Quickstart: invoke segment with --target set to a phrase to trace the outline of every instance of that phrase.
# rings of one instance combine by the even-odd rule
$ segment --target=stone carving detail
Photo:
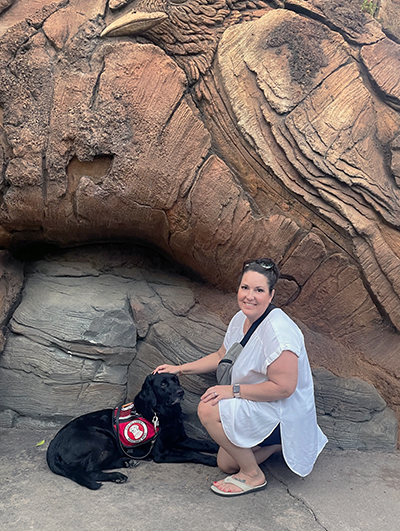
[[[220,288],[233,291],[241,261],[251,256],[268,255],[275,257],[289,280],[281,284],[290,314],[311,330],[351,346],[353,358],[378,369],[367,374],[395,410],[400,404],[400,235],[399,147],[400,129],[400,32],[397,26],[398,1],[382,0],[374,18],[361,10],[359,0],[253,0],[152,0],[94,0],[90,1],[4,0],[0,7],[0,247],[24,255],[25,246],[49,243],[64,247],[92,242],[142,240],[158,248]],[[138,337],[147,337],[148,327],[139,301],[129,310],[135,315]],[[14,305],[6,302],[6,321]]]

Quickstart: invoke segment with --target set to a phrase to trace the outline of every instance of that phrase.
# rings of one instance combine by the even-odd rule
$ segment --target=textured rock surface
[[[390,37],[394,39],[398,42],[400,42],[400,25],[399,8],[399,4],[398,0],[380,0],[378,9],[376,15],[384,30]]]
[[[13,259],[7,251],[0,251],[0,351],[2,351],[4,346],[4,329],[8,322],[12,314],[14,308],[18,302],[22,288],[24,279],[23,264],[17,260]]]
[[[328,438],[330,448],[337,447],[345,449],[392,451],[396,449],[397,441],[397,420],[393,411],[386,407],[385,402],[373,386],[358,378],[338,378],[325,369],[317,369],[313,371],[318,420],[321,427]]]
[[[189,281],[178,275],[158,273],[136,267],[121,267],[126,257],[121,256],[119,261],[112,263],[112,255],[103,261],[99,252],[87,254],[102,265],[99,271],[92,262],[76,259],[33,262],[29,268],[21,300],[10,321],[3,353],[0,357],[0,376],[2,424],[15,423],[18,417],[30,417],[39,421],[61,421],[89,411],[113,406],[133,397],[141,386],[144,379],[157,365],[168,359],[173,363],[196,358],[219,348],[226,327],[218,317],[196,302]],[[194,418],[198,399],[194,394],[200,394],[214,379],[197,377],[187,385],[187,408]]]
[[[276,259],[288,278],[280,288],[292,316],[321,344],[337,341],[350,356],[324,360],[325,366],[341,376],[360,375],[372,382],[400,417],[400,234],[400,122],[398,5],[396,0],[381,2],[375,18],[361,10],[359,0],[292,0],[288,2],[189,0],[183,2],[80,0],[7,0],[0,3],[0,247],[24,254],[24,247],[42,242],[65,246],[101,241],[141,240],[157,247],[217,286],[234,291],[241,262],[251,256],[269,255]],[[145,337],[149,328],[140,300],[130,310],[137,318],[137,337]],[[161,13],[159,26],[143,22],[148,11]],[[141,22],[119,23],[133,9]],[[13,296],[4,303],[5,315],[13,311]],[[112,24],[120,24],[117,35],[105,29]]]

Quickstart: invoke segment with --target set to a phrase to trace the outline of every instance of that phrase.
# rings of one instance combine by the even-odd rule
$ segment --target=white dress
[[[268,381],[267,368],[286,349],[298,355],[298,383],[295,391],[290,397],[272,402],[259,402],[243,399],[226,399],[219,402],[220,415],[224,431],[230,441],[238,447],[249,448],[256,446],[271,434],[275,427],[280,423],[283,456],[290,469],[302,477],[310,473],[319,454],[328,440],[317,424],[312,375],[305,347],[303,334],[294,322],[281,310],[276,308],[266,317],[253,334],[234,364],[232,374],[232,383],[245,384],[254,384]],[[243,337],[243,328],[246,317],[240,310],[230,322],[223,344],[227,350],[235,342],[240,342]]]

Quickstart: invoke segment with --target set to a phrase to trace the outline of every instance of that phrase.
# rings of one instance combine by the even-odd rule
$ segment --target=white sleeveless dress
[[[327,443],[327,439],[317,424],[312,375],[305,347],[303,334],[294,322],[281,310],[276,307],[265,319],[255,331],[235,362],[232,373],[232,383],[245,384],[254,384],[268,381],[267,368],[285,350],[292,351],[298,358],[298,382],[295,392],[288,398],[270,402],[259,402],[243,399],[226,399],[219,402],[220,415],[224,431],[230,441],[238,447],[249,448],[256,446],[271,434],[275,427],[280,423],[283,456],[290,470],[303,477],[310,473],[319,454]],[[243,337],[243,328],[246,317],[240,310],[230,322],[223,344],[227,350],[235,342],[240,342]]]

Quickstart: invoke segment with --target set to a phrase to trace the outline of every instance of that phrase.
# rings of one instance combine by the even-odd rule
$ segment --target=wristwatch
[[[240,385],[238,384],[234,384],[233,387],[233,392],[234,398],[241,398],[240,391]]]

